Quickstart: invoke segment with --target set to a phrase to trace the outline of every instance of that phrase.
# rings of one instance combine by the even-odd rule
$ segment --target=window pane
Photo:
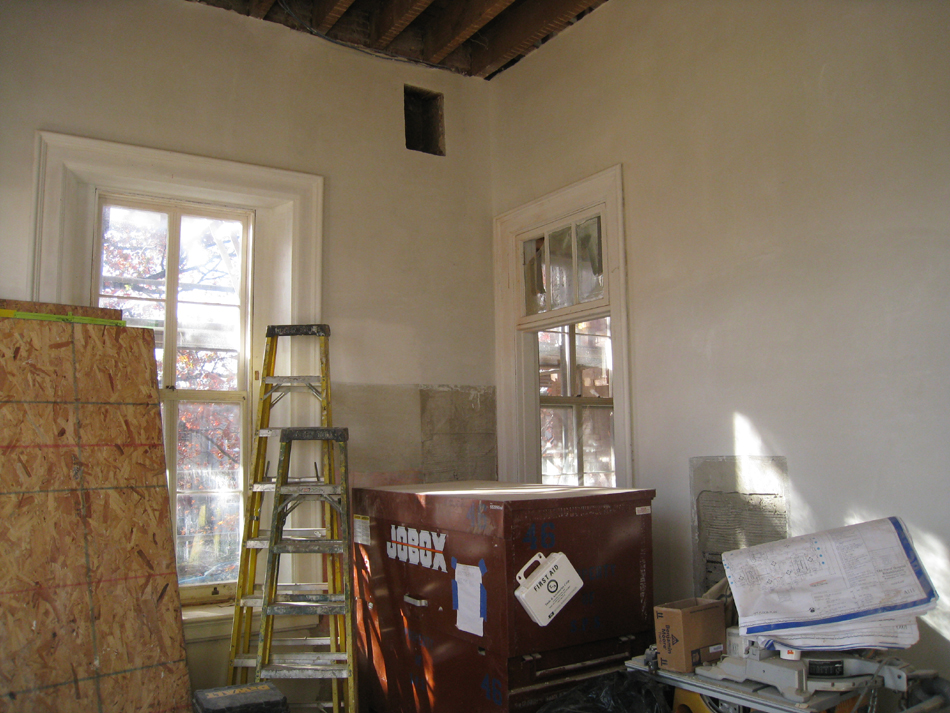
[[[168,235],[168,215],[164,213],[111,206],[103,208],[102,225],[102,266],[100,288],[100,294],[163,299],[166,293],[166,266]]]
[[[613,408],[595,407],[581,407],[581,420],[584,476],[583,484],[588,486],[615,487],[616,482],[612,428]]]
[[[240,336],[240,309],[236,307],[215,306],[180,302],[178,308],[177,388],[208,390],[236,390],[238,379],[238,360]]]
[[[538,332],[539,373],[540,395],[545,396],[561,396],[570,395],[570,386],[568,369],[567,344],[567,327],[560,327],[550,331]]]
[[[523,255],[525,294],[525,315],[537,314],[546,311],[547,307],[545,288],[544,269],[544,237],[523,241]]]
[[[604,295],[604,284],[600,216],[596,216],[577,224],[577,269],[578,297],[580,302],[585,302],[601,299]]]
[[[573,411],[571,407],[547,407],[540,410],[541,432],[541,454],[542,484],[563,484],[574,485],[578,484]]]
[[[178,407],[177,487],[183,490],[234,490],[241,488],[241,403],[192,403],[180,402]]]
[[[239,534],[241,499],[240,493],[219,493],[197,494],[180,492],[177,497],[177,526],[176,549],[179,583],[183,585],[237,580],[241,539]]]
[[[122,299],[99,297],[99,307],[122,310],[123,318],[129,326],[148,328],[153,329],[155,341],[155,356],[157,365],[158,383],[161,388],[162,383],[164,336],[165,303],[131,299]]]
[[[179,576],[181,584],[195,584],[203,582],[235,581],[240,550],[241,478],[241,405],[229,403],[182,403],[178,403],[178,431],[175,478],[177,494],[177,539],[176,546]]]
[[[583,323],[578,323],[576,327],[576,366],[581,397],[589,397],[612,398],[611,374],[612,370],[612,357],[609,318]]]
[[[243,227],[239,221],[232,221],[190,216],[184,216],[181,221],[181,239],[179,265],[179,299],[194,302],[235,305],[240,305],[241,263],[241,243]]]
[[[554,309],[574,305],[574,274],[572,232],[573,227],[569,226],[549,234],[550,266],[551,275],[550,282],[551,308]]]

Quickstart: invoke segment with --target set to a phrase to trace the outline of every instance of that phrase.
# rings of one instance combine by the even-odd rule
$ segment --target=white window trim
[[[521,235],[590,208],[602,206],[602,236],[608,272],[607,287],[609,296],[614,370],[614,441],[617,487],[633,487],[632,422],[632,365],[628,343],[628,310],[622,188],[622,167],[618,165],[496,217],[494,223],[494,265],[496,322],[495,335],[497,419],[499,480],[507,482],[540,482],[540,466],[538,394],[538,367],[534,333],[518,330],[524,313]],[[563,321],[552,314],[552,323]]]
[[[323,180],[320,176],[47,132],[37,132],[35,162],[35,219],[32,298],[37,301],[91,306],[98,236],[97,191],[135,193],[189,201],[203,201],[255,211],[250,270],[255,275],[254,298],[251,303],[249,370],[262,363],[265,325],[317,323],[321,322]],[[319,374],[319,353],[298,344],[279,355],[278,373]],[[312,413],[298,414],[307,423],[320,417],[315,406]],[[254,382],[249,400],[257,399]]]
[[[321,322],[323,180],[320,176],[47,132],[37,132],[35,186],[36,196],[33,295],[35,301],[90,305],[97,233],[96,190],[139,193],[193,201],[205,201],[255,210],[252,265],[255,282],[252,304],[250,366],[263,363],[263,327],[270,324],[304,324]],[[288,360],[281,356],[280,373],[318,374],[319,360],[313,349],[293,349]]]
[[[273,286],[274,304],[266,308],[290,323],[318,323],[321,311],[321,285],[323,180],[320,176],[47,132],[38,132],[36,151],[36,202],[33,295],[34,300],[73,304],[87,304],[95,254],[96,190],[143,193],[193,201],[200,200],[256,210],[255,266],[282,268],[280,286]]]

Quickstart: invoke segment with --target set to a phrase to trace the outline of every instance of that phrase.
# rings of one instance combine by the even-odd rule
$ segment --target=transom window
[[[100,306],[121,309],[128,325],[154,329],[170,494],[176,525],[176,553],[180,585],[220,585],[236,580],[240,548],[246,401],[248,392],[246,348],[248,329],[247,255],[252,213],[175,201],[160,201],[116,194],[100,194],[98,202],[101,228],[96,301]]]
[[[562,309],[585,303],[603,302],[605,290],[600,223],[600,214],[574,220],[567,225],[559,226],[541,235],[523,241],[525,313],[528,316]]]

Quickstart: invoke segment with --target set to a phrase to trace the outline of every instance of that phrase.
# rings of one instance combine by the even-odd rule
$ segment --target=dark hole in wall
[[[404,90],[404,106],[406,145],[407,149],[423,152],[439,156],[445,156],[445,143],[443,113],[443,94],[405,85]]]

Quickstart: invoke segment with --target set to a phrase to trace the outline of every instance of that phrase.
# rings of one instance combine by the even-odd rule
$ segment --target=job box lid
[[[354,514],[409,524],[416,523],[439,529],[509,538],[513,522],[529,512],[556,511],[559,515],[594,516],[614,510],[649,507],[656,490],[502,483],[494,481],[455,481],[444,483],[418,484],[353,489]]]

